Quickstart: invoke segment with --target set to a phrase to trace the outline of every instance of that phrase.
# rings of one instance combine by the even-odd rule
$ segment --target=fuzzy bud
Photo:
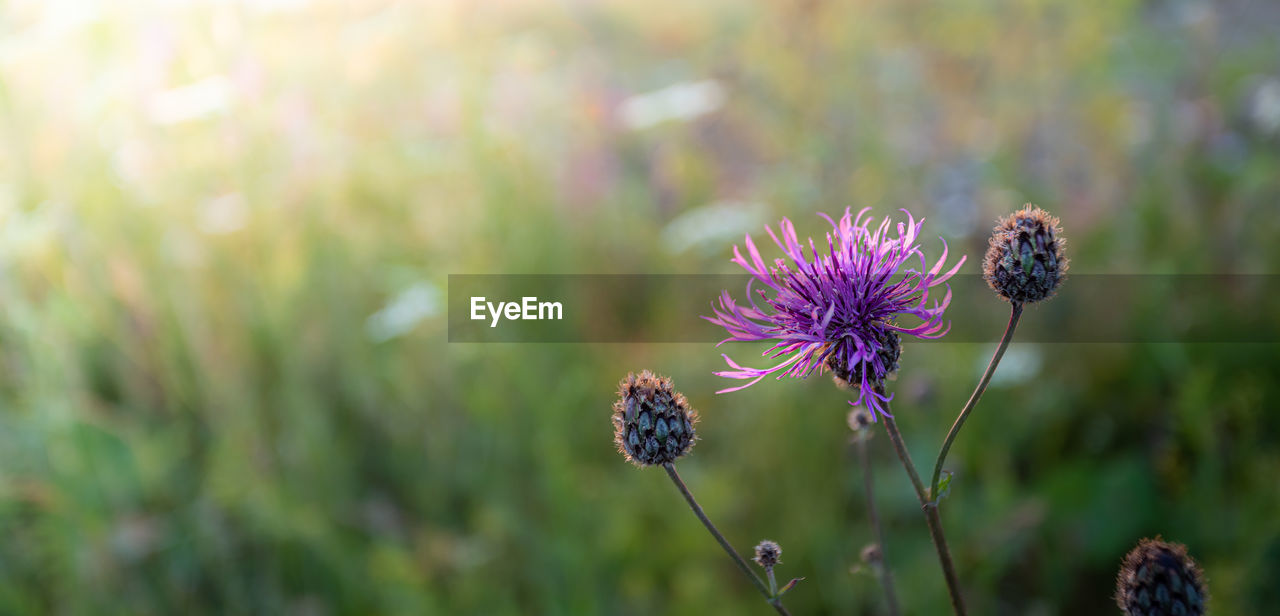
[[[874,417],[869,409],[865,405],[861,405],[851,409],[848,414],[847,419],[847,423],[850,429],[856,434],[860,434],[874,423]]]
[[[1204,614],[1207,596],[1202,573],[1196,563],[1188,555],[1184,545],[1165,542],[1158,537],[1154,540],[1145,539],[1125,557],[1117,579],[1116,602],[1127,616],[1199,616]]]
[[[776,542],[769,540],[762,540],[755,548],[755,556],[753,560],[759,565],[765,569],[770,570],[780,562],[781,548]]]
[[[696,438],[693,426],[697,421],[697,412],[691,408],[683,395],[675,391],[669,378],[657,376],[646,370],[637,375],[630,372],[619,384],[619,399],[614,403],[612,419],[615,427],[615,441],[619,450],[627,460],[640,467],[667,464],[686,454],[692,447]]]
[[[1023,209],[1001,219],[993,230],[983,264],[984,276],[990,287],[1002,298],[1014,303],[1034,303],[1051,297],[1065,277],[1069,262],[1062,253],[1063,243],[1059,220],[1032,204],[1026,204]]]

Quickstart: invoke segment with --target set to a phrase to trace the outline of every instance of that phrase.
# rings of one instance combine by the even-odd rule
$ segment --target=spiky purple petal
[[[897,237],[889,237],[891,222],[887,216],[873,232],[866,208],[854,216],[849,209],[838,221],[819,213],[833,228],[826,235],[826,251],[821,254],[811,237],[806,251],[789,219],[781,219],[778,235],[766,225],[766,231],[787,258],[777,258],[768,266],[749,234],[745,238],[746,257],[735,245],[733,261],[752,275],[747,285],[748,306],[739,306],[727,290],[722,293],[707,320],[725,328],[729,336],[720,342],[776,340],[762,355],[780,362],[764,369],[743,367],[724,355],[730,370],[716,372],[717,376],[751,381],[716,393],[725,393],[745,388],[768,376],[804,378],[816,371],[822,373],[836,365],[843,374],[861,374],[857,404],[864,404],[876,414],[887,414],[885,404],[892,398],[883,394],[883,381],[896,367],[896,355],[890,367],[881,357],[881,341],[891,332],[929,339],[945,336],[950,326],[941,318],[952,297],[948,284],[944,298],[930,302],[930,289],[949,280],[965,261],[964,257],[946,273],[942,273],[948,252],[945,240],[942,257],[926,271],[927,262],[916,241],[924,221],[903,210],[909,221],[896,223]],[[919,319],[919,324],[898,325],[898,319],[904,315]],[[919,268],[903,268],[910,258],[918,257]]]

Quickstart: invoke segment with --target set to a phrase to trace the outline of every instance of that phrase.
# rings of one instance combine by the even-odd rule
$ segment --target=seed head
[[[683,395],[675,391],[669,378],[657,376],[646,370],[637,375],[630,372],[619,384],[619,399],[614,403],[612,419],[615,426],[615,441],[619,450],[627,460],[640,467],[667,464],[686,454],[692,447],[696,438],[693,426],[698,420],[697,412],[691,408]]]
[[[880,565],[883,559],[883,553],[878,543],[872,543],[865,546],[861,552],[861,558],[863,562],[873,565]]]
[[[1068,267],[1068,261],[1061,252],[1064,244],[1058,219],[1032,204],[1026,204],[1022,209],[1001,219],[993,230],[984,262],[984,276],[991,288],[1000,296],[1008,301],[1018,303],[1034,303],[1051,297],[1063,280]]]
[[[753,560],[759,565],[765,569],[770,570],[780,562],[781,548],[776,542],[769,540],[762,540],[755,548],[755,556]]]
[[[1204,614],[1207,595],[1202,572],[1181,544],[1165,542],[1158,537],[1154,540],[1144,539],[1125,557],[1117,579],[1116,602],[1127,616],[1200,616]]]

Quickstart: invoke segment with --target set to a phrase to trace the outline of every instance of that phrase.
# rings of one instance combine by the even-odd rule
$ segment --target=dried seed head
[[[1026,204],[1022,209],[1001,219],[993,230],[984,262],[984,276],[991,288],[1004,299],[1018,303],[1034,303],[1051,297],[1065,277],[1068,261],[1061,252],[1064,244],[1058,219],[1032,204]]]
[[[696,438],[694,426],[698,419],[697,412],[690,407],[683,395],[675,391],[669,379],[646,370],[637,375],[630,372],[619,384],[619,399],[614,403],[612,420],[615,426],[615,441],[619,450],[627,460],[640,467],[667,464],[686,454],[692,447]]]
[[[780,562],[781,548],[776,542],[769,540],[762,540],[755,548],[755,556],[753,560],[759,565],[765,569],[770,570]]]
[[[1204,614],[1207,596],[1202,571],[1188,555],[1184,545],[1162,541],[1158,536],[1155,540],[1144,539],[1125,557],[1117,579],[1116,602],[1127,616],[1199,616]]]

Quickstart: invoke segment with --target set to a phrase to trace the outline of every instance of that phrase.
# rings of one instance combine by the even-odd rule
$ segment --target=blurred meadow
[[[825,379],[766,381],[742,393],[715,395],[723,362],[712,344],[468,344],[447,342],[447,274],[732,274],[731,247],[787,215],[805,237],[826,231],[817,213],[871,206],[877,218],[906,207],[926,218],[923,246],[935,258],[944,237],[974,275],[995,218],[1030,200],[1062,217],[1074,274],[1276,274],[1280,249],[1280,5],[1265,0],[1080,2],[1065,0],[670,2],[439,1],[65,2],[0,4],[0,614],[766,614],[770,610],[705,533],[660,470],[631,468],[613,448],[609,411],[621,376],[646,367],[670,376],[702,415],[699,444],[678,466],[704,508],[742,553],[764,537],[783,545],[779,578],[806,578],[785,600],[794,614],[883,614],[879,587],[857,558],[871,537],[845,418],[847,397]],[[1118,614],[1110,597],[1119,560],[1144,535],[1184,542],[1206,570],[1214,614],[1266,614],[1280,599],[1280,349],[1266,339],[1256,344],[1015,344],[947,462],[957,474],[942,514],[972,614]],[[992,344],[906,344],[894,410],[918,465],[926,467],[985,364]],[[946,590],[911,488],[881,433],[871,441],[889,558],[907,614],[947,614]],[[1130,320],[1179,308],[1212,322],[1213,302],[1178,308],[1154,286]],[[759,344],[729,349],[743,365],[761,365]],[[987,310],[1008,313],[992,294]]]

